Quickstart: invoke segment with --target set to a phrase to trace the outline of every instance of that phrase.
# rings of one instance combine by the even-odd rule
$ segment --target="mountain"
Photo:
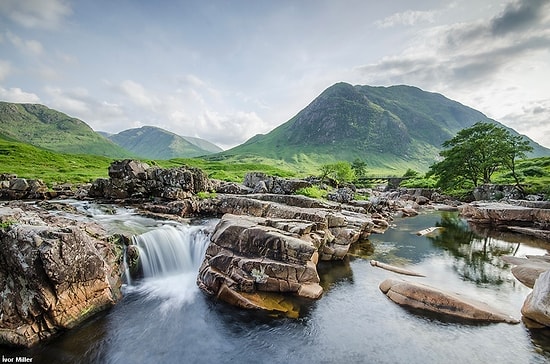
[[[337,83],[327,89],[294,117],[265,135],[256,135],[244,143],[220,154],[219,158],[233,159],[252,158],[264,158],[277,160],[292,164],[305,171],[312,166],[339,160],[353,161],[359,159],[367,163],[369,169],[385,173],[400,172],[410,168],[425,172],[438,158],[442,142],[452,138],[458,131],[480,121],[500,124],[480,112],[449,99],[440,94],[427,92],[415,87],[402,85],[387,87],[355,86],[345,83]],[[532,156],[550,155],[550,150],[532,142],[535,149]]]
[[[78,154],[87,154],[120,158],[132,157],[132,154],[94,131],[85,123],[78,119],[70,117],[63,113],[38,104],[23,104],[0,102],[0,134],[8,138],[61,153]]]
[[[116,134],[107,137],[120,146],[143,158],[155,159],[190,158],[216,153],[222,151],[222,149],[207,141],[199,138],[187,137],[183,137],[158,127],[144,126],[144,127],[126,130]]]

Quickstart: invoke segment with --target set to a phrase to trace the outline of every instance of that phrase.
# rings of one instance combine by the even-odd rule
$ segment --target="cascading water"
[[[164,225],[158,228],[133,237],[133,243],[138,247],[140,263],[143,273],[143,278],[134,282],[128,281],[129,291],[136,291],[148,299],[161,299],[161,309],[166,309],[181,306],[181,304],[192,300],[198,290],[196,283],[196,277],[206,251],[209,241],[209,236],[204,230],[204,226]]]

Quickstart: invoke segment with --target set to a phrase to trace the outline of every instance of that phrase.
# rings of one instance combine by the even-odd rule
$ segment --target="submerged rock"
[[[98,225],[70,220],[29,205],[13,203],[0,209],[0,295],[3,299],[0,303],[0,344],[29,347],[65,329],[73,327],[100,310],[112,306],[120,296],[120,279],[119,256],[105,231]]]
[[[379,286],[380,290],[396,303],[400,305],[422,310],[442,315],[456,317],[462,319],[486,322],[503,322],[517,324],[518,320],[495,309],[482,302],[463,297],[456,293],[450,293],[419,283],[393,279],[386,279]]]

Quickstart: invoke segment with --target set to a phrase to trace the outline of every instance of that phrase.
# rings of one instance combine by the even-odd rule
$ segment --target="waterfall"
[[[204,257],[209,240],[208,236],[203,230],[203,226],[179,226],[165,225],[157,229],[133,237],[133,243],[138,247],[140,259],[140,263],[143,270],[144,278],[157,277],[155,278],[185,273],[197,273]]]
[[[143,272],[143,279],[135,280],[128,284],[127,292],[139,294],[143,299],[157,302],[160,312],[169,314],[173,310],[193,301],[199,291],[196,281],[197,274],[207,249],[209,241],[209,236],[205,231],[205,226],[167,225],[152,230],[132,237],[133,243],[137,246],[141,268]]]

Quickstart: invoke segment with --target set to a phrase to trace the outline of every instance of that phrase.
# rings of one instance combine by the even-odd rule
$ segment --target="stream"
[[[135,234],[134,241],[147,258],[144,264],[144,278],[128,282],[123,288],[124,297],[116,306],[53,340],[29,349],[16,350],[0,348],[1,356],[31,358],[33,363],[397,363],[545,363],[550,362],[550,329],[529,329],[523,324],[474,324],[442,319],[402,308],[388,299],[377,287],[388,276],[414,280],[481,300],[517,318],[521,318],[520,309],[530,290],[512,276],[509,265],[500,258],[504,255],[546,254],[550,244],[533,238],[490,231],[474,231],[455,213],[432,211],[408,218],[397,218],[385,235],[371,235],[370,243],[354,247],[343,262],[321,262],[318,268],[325,294],[317,301],[292,301],[298,311],[298,318],[280,317],[237,309],[207,297],[196,285],[196,276],[208,243],[208,235],[217,220],[190,221],[183,223],[150,219],[123,208],[113,208],[107,212],[104,207],[83,206],[93,218],[108,226],[110,231]],[[426,278],[406,277],[369,265],[370,258],[423,273]],[[441,227],[428,236],[418,236],[414,232],[434,226]]]

